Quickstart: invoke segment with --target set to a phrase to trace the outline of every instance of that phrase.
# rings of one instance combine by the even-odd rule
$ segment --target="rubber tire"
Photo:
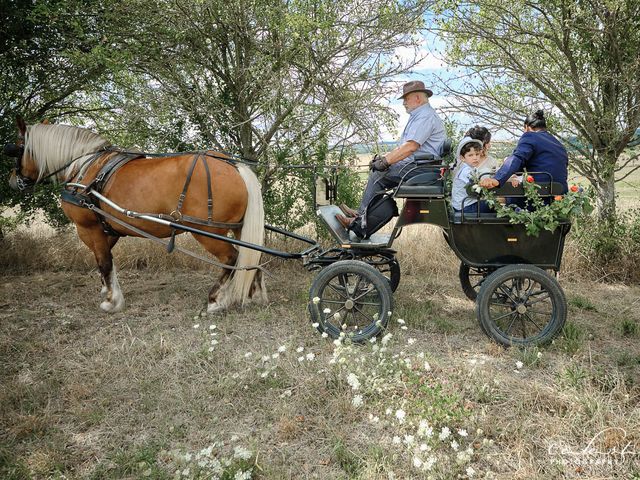
[[[460,284],[465,295],[469,300],[475,301],[480,287],[488,275],[490,275],[496,269],[489,267],[482,267],[487,272],[480,272],[481,269],[475,267],[471,267],[463,262],[461,262],[459,269],[459,276]],[[476,285],[476,289],[471,283],[470,276],[471,269],[474,269],[478,273],[483,274],[483,279],[480,283]]]
[[[383,264],[373,265],[366,260],[370,258],[380,257],[384,255],[370,255],[359,257],[357,259],[363,261],[373,267],[377,270],[386,278],[389,283],[392,292],[396,291],[399,285],[401,277],[401,271],[399,263],[395,257],[387,264]],[[383,268],[387,268],[388,266],[389,270],[383,270]],[[384,256],[385,258],[389,257]]]
[[[517,346],[543,345],[549,343],[561,332],[566,320],[567,310],[567,302],[563,291],[556,279],[537,266],[522,264],[516,264],[500,268],[488,276],[484,281],[479,291],[476,306],[476,315],[484,332],[498,343],[506,346],[519,345]],[[529,279],[538,283],[542,288],[548,292],[552,307],[551,316],[538,334],[524,337],[514,337],[505,332],[496,323],[489,313],[489,306],[492,296],[499,286],[513,279]],[[515,302],[511,300],[510,305],[515,306]]]
[[[363,327],[357,332],[353,332],[347,336],[353,343],[362,343],[380,334],[387,326],[393,307],[393,296],[388,279],[381,274],[378,270],[362,261],[356,260],[343,260],[331,264],[320,271],[312,283],[309,294],[309,310],[312,324],[318,323],[317,329],[321,332],[326,332],[331,338],[336,339],[340,337],[341,330],[331,323],[326,323],[323,311],[325,307],[322,302],[314,303],[313,299],[317,297],[321,299],[324,291],[328,284],[338,276],[345,274],[355,274],[371,283],[375,289],[377,297],[380,301],[377,319],[369,324]]]

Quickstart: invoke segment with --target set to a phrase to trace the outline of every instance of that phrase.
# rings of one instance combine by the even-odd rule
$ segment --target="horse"
[[[151,157],[140,154],[122,164],[103,184],[100,191],[104,197],[127,210],[173,220],[203,231],[225,236],[232,232],[235,238],[259,246],[264,243],[264,210],[260,184],[252,170],[245,164],[231,161],[228,155],[213,151],[169,154]],[[120,152],[106,139],[87,129],[73,126],[43,123],[28,126],[18,117],[18,142],[12,146],[16,152],[16,166],[9,180],[11,188],[20,189],[48,178],[55,182],[95,185],[99,174]],[[100,309],[107,313],[120,312],[125,305],[111,251],[121,236],[150,236],[166,238],[182,232],[165,225],[138,218],[131,218],[106,204],[98,202],[100,207],[107,215],[101,215],[86,207],[66,200],[64,195],[61,202],[64,213],[75,226],[80,239],[93,252],[102,281]],[[236,248],[228,242],[192,232],[193,237],[225,267],[209,292],[207,313],[221,312],[235,305],[244,306],[251,302],[263,303],[268,300],[261,270],[249,267],[259,264],[261,252],[244,247]],[[128,228],[117,220],[133,227]]]

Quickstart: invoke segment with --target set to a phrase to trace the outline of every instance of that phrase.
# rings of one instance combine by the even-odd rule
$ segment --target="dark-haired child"
[[[492,211],[483,200],[477,205],[478,199],[474,196],[470,196],[467,191],[467,187],[478,174],[477,167],[481,164],[483,147],[482,141],[468,137],[464,137],[459,143],[457,152],[458,166],[454,172],[451,203],[455,211],[459,211],[463,210],[466,213],[472,213],[477,212],[486,213]]]

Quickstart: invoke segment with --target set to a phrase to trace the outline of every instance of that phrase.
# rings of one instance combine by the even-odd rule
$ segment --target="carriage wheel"
[[[359,257],[357,258],[372,266],[382,274],[388,281],[392,292],[395,292],[399,284],[401,276],[401,272],[399,263],[393,255],[376,254]]]
[[[497,342],[506,346],[517,345],[544,344],[550,342],[562,329],[566,319],[567,306],[564,294],[557,281],[540,268],[530,265],[510,265],[496,270],[485,279],[480,289],[477,300],[477,317],[484,331]]]
[[[459,278],[462,289],[466,296],[471,300],[475,301],[481,286],[486,277],[496,270],[494,267],[473,267],[461,262],[459,270]]]
[[[321,270],[312,283],[309,296],[309,308],[311,320],[320,332],[326,332],[331,338],[339,338],[342,332],[354,342],[359,343],[377,335],[387,326],[393,305],[392,293],[388,280],[373,267],[361,261],[343,260],[332,264]]]

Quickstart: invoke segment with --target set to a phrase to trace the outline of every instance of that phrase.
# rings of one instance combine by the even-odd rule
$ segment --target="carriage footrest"
[[[343,214],[338,206],[332,205],[318,207],[317,214],[326,226],[334,238],[342,245],[356,246],[359,248],[378,248],[387,246],[391,237],[391,234],[374,234],[368,239],[362,239],[356,236],[354,233],[347,230],[339,223],[335,217],[336,214]]]

